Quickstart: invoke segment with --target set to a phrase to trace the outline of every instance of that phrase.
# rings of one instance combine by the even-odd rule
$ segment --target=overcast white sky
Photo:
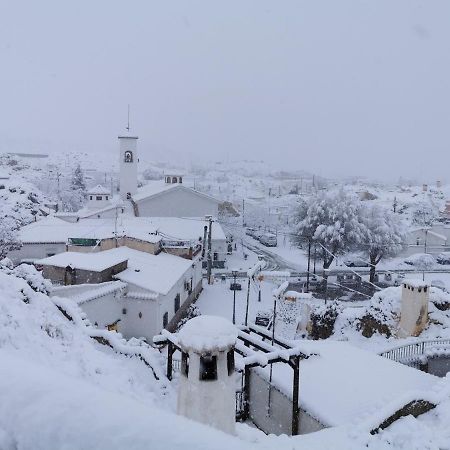
[[[248,158],[263,159],[288,168],[301,168],[327,175],[357,174],[397,179],[400,175],[446,179],[450,162],[450,0],[299,0],[155,1],[113,0],[39,1],[2,0],[0,6],[0,150],[77,150],[117,154],[116,136],[126,125],[127,103],[132,105],[132,127],[139,136],[142,158],[184,161]]]

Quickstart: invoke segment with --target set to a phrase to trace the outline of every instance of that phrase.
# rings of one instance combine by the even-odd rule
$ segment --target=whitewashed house
[[[96,252],[106,250],[120,246],[124,246],[149,253],[156,254],[162,251],[191,259],[201,252],[204,236],[204,229],[209,223],[204,220],[171,217],[165,218],[153,218],[135,217],[122,215],[118,218],[94,219],[81,219],[76,222],[69,222],[49,216],[25,226],[20,229],[19,236],[23,246],[18,250],[12,251],[8,255],[15,265],[24,262],[31,262],[66,251],[87,252]],[[227,246],[225,233],[219,223],[215,222],[212,225],[212,253],[213,265],[217,267],[223,267],[225,263]]]
[[[438,254],[445,251],[450,251],[450,227],[447,225],[436,225],[432,227],[420,227],[411,229],[407,236],[407,245],[403,253],[408,256],[418,253],[423,253]]]
[[[85,272],[87,268],[93,269],[98,266],[98,272],[108,266],[110,261],[126,261],[126,269],[111,275],[110,279],[102,283],[73,285],[55,287],[52,295],[69,297],[75,300],[87,315],[91,322],[101,328],[113,329],[122,333],[126,338],[143,337],[150,341],[152,337],[164,328],[173,329],[190,305],[198,296],[202,289],[201,265],[198,259],[190,260],[165,253],[154,255],[124,247],[120,247],[98,253],[76,254],[68,252],[35,262],[42,267],[49,266],[71,267],[75,271]]]

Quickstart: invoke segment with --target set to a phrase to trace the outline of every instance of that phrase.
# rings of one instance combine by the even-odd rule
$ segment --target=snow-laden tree
[[[366,235],[366,229],[361,220],[362,202],[354,195],[340,189],[326,192],[322,191],[315,195],[299,206],[296,217],[297,221],[294,242],[303,247],[310,241],[316,244],[322,255],[324,274],[324,288],[327,284],[328,269],[336,256],[350,250],[363,241]]]
[[[69,183],[64,185],[64,182],[60,193],[60,198],[61,206],[63,211],[78,211],[83,205],[87,196],[87,192],[86,185],[83,172],[79,164],[73,172]]]
[[[86,185],[83,172],[79,163],[73,172],[71,182],[71,188],[73,191],[77,191],[77,190],[81,191],[85,196],[86,194]]]
[[[401,251],[406,241],[406,232],[404,224],[401,218],[388,209],[376,204],[365,205],[361,212],[362,223],[366,229],[366,235],[362,244],[364,251],[367,255],[370,262],[370,281],[373,282],[375,278],[375,274],[376,266],[383,257],[392,256]]]
[[[9,252],[13,250],[19,249],[21,245],[18,234],[18,224],[16,220],[12,217],[5,215],[0,212],[0,260],[6,257]]]
[[[412,224],[418,226],[425,227],[432,226],[438,214],[436,209],[432,207],[429,203],[422,201],[414,205],[412,210],[411,217]]]

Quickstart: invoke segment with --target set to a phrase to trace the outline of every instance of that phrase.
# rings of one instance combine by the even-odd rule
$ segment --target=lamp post
[[[238,272],[237,270],[232,270],[233,280],[233,308],[232,323],[235,324],[236,312],[236,280]]]

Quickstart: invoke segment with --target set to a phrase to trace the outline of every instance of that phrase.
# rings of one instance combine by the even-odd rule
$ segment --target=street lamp
[[[238,270],[232,270],[233,280],[233,308],[232,323],[235,324],[236,308],[236,280],[238,272]]]

